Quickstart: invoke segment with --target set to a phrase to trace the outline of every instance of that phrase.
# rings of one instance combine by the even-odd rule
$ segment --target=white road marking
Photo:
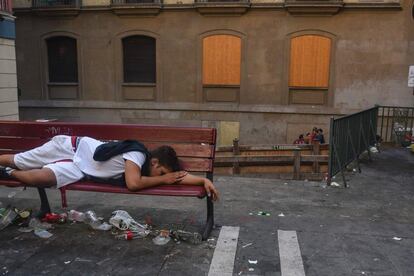
[[[304,268],[300,250],[297,237],[296,231],[286,231],[278,230],[279,255],[280,256],[281,276],[305,276]]]
[[[236,253],[239,233],[240,228],[238,227],[222,226],[216,246],[208,275],[209,276],[232,276],[233,274],[235,257]]]

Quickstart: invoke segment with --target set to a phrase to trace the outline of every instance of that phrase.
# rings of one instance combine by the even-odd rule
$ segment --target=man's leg
[[[41,169],[35,169],[26,171],[22,171],[16,170],[12,171],[11,174],[12,177],[29,186],[42,187],[49,187],[54,186],[57,184],[56,177],[54,173],[51,169],[47,168],[43,168]]]

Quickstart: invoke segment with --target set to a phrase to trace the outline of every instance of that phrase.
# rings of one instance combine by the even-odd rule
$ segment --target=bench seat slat
[[[47,138],[62,134],[67,135],[90,136],[99,139],[137,139],[141,141],[176,142],[200,143],[215,144],[215,130],[210,128],[191,128],[181,127],[153,126],[120,124],[99,124],[77,123],[70,123],[60,122],[46,123],[30,122],[2,121],[0,124],[0,136],[32,137]]]
[[[153,187],[134,192],[129,191],[127,188],[105,184],[85,181],[75,183],[66,186],[62,189],[69,190],[80,191],[101,192],[131,194],[149,195],[170,196],[203,197],[207,195],[203,186],[181,185],[165,185]],[[13,180],[0,180],[0,185],[4,186],[13,187],[24,187],[25,185],[20,182]]]
[[[132,194],[151,195],[168,196],[183,196],[200,197],[204,197],[206,194],[205,190],[203,186],[179,185],[165,185],[153,187],[134,192],[129,191],[127,188],[104,184],[89,182],[80,182],[78,183],[70,184],[65,187],[66,190],[86,191],[97,192],[106,192],[113,193]]]

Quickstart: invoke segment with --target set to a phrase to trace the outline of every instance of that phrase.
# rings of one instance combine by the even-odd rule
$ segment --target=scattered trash
[[[245,248],[252,245],[254,243],[250,243],[243,245],[242,248]]]
[[[375,147],[370,147],[370,152],[373,153],[378,153],[379,152],[377,148]]]
[[[70,264],[72,262],[70,261],[65,261],[64,264]]]
[[[136,233],[139,233],[142,237],[146,237],[150,232],[149,228],[148,230],[148,225],[143,225],[135,221],[126,211],[122,210],[117,210],[112,213],[112,217],[109,219],[109,223],[117,228],[121,230],[130,230]]]
[[[53,234],[46,230],[42,229],[35,229],[34,232],[35,235],[41,238],[47,239],[53,236]]]
[[[403,239],[399,237],[393,237],[393,240],[399,241]]]
[[[282,217],[286,216],[282,213],[281,213],[277,216]]]
[[[14,191],[13,191],[8,194],[8,198],[13,198],[17,193]]]
[[[252,214],[254,213],[249,213],[250,216],[254,215]]]
[[[335,187],[340,187],[341,185],[336,182],[331,182],[330,186]]]
[[[53,228],[54,227],[50,224],[45,222],[41,222],[39,219],[35,218],[31,218],[30,222],[29,223],[29,227],[33,229],[37,229],[48,230]]]
[[[83,222],[85,219],[85,214],[82,212],[81,212],[74,210],[70,210],[68,213],[68,220],[73,221],[79,222]]]
[[[376,262],[380,260],[379,258],[374,258],[373,260]]]
[[[84,218],[83,222],[89,225],[92,229],[96,230],[107,231],[111,229],[113,227],[112,226],[104,222],[104,223],[97,217],[95,212],[90,210],[84,213]],[[79,217],[77,218],[82,219],[82,216],[79,214],[78,213]]]
[[[248,268],[249,272],[253,272],[254,270],[254,268],[249,268],[249,270]]]
[[[243,271],[241,271],[237,274],[240,275],[241,275]]]
[[[351,171],[356,172],[356,169],[355,168]]]
[[[5,228],[14,222],[18,215],[11,207],[6,207],[8,208],[0,208],[0,230],[4,229]]]
[[[190,232],[182,230],[173,230],[168,234],[175,240],[179,240],[191,243],[192,244],[200,244],[202,241],[202,237],[200,233],[196,232]]]
[[[30,227],[21,227],[17,229],[19,230],[17,231],[24,233],[28,233],[34,230]]]
[[[41,220],[42,222],[53,223],[57,223],[62,224],[66,222],[67,218],[67,214],[65,213],[61,214],[51,213],[47,213]]]
[[[209,242],[214,242],[216,240],[214,238],[210,238],[206,240]]]
[[[360,273],[363,275],[367,274],[363,271]]]
[[[258,213],[257,211],[257,215],[262,216],[270,216],[270,213],[262,211],[259,211]]]
[[[92,262],[92,260],[80,258],[78,257],[76,257],[74,261],[77,262]]]
[[[126,230],[128,231],[124,231],[124,233],[116,235],[115,236],[116,239],[123,240],[131,240],[141,238],[143,238],[143,236],[138,233],[134,232],[130,230]]]
[[[288,185],[287,181],[286,183],[285,181],[284,185]]]
[[[159,234],[159,235],[154,238],[153,239],[153,243],[157,245],[164,245],[168,243],[171,239],[169,235],[169,231],[167,230],[161,230]]]
[[[248,260],[249,264],[256,264],[259,262],[256,260]]]

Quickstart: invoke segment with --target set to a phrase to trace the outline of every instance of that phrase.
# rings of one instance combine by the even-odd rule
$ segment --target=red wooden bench
[[[16,153],[31,149],[41,145],[56,135],[87,136],[102,140],[112,140],[135,139],[141,141],[150,149],[163,145],[170,145],[175,149],[184,170],[195,173],[205,173],[207,178],[213,181],[213,165],[216,141],[216,129],[212,128],[181,127],[151,126],[124,124],[98,124],[84,123],[50,122],[45,123],[17,121],[0,121],[0,154]],[[81,181],[66,186],[60,189],[62,201],[62,207],[67,208],[66,192],[71,190],[128,194],[145,195],[174,196],[207,198],[207,220],[202,235],[204,240],[208,238],[214,223],[213,201],[206,194],[204,187],[200,186],[178,185],[164,185],[133,192],[126,188],[87,181]],[[40,214],[50,212],[50,207],[45,189],[38,188],[41,204]],[[12,187],[23,187],[25,184],[12,180],[0,179],[0,185]]]

